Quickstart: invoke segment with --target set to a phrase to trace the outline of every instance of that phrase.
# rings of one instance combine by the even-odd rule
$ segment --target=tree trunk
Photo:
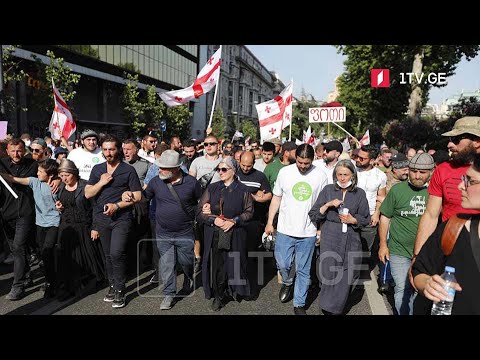
[[[417,79],[419,79],[422,73],[424,52],[423,48],[420,48],[420,51],[416,54],[414,59],[412,73],[413,73],[411,86],[412,90],[410,96],[408,111],[408,116],[412,118],[419,119],[421,114],[422,106],[422,90],[420,84],[417,83]]]

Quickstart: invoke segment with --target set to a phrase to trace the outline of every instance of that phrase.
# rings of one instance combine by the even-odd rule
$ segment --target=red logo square
[[[371,72],[371,86],[375,88],[383,88],[390,87],[390,78],[389,69],[372,69]]]

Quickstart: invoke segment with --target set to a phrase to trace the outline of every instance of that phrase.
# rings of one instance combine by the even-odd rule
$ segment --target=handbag
[[[205,190],[211,182],[215,174],[216,169],[215,171],[215,169],[209,173],[205,174],[201,177],[198,180],[202,188],[202,190]]]
[[[218,249],[221,250],[230,250],[231,248],[231,243],[233,232],[232,228],[230,230],[226,232],[221,229],[217,229],[218,233],[218,239],[219,237],[218,244]]]

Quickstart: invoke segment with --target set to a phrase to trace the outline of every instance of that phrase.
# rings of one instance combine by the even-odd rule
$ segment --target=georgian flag
[[[370,139],[369,130],[367,130],[364,136],[361,138],[360,143],[361,146],[369,145],[370,143]]]
[[[68,107],[65,101],[59,92],[56,88],[52,77],[52,83],[54,99],[54,108],[49,126],[49,130],[52,138],[57,140],[61,138],[62,136],[67,139],[74,134],[76,130],[76,124]]]
[[[218,81],[220,75],[221,55],[221,45],[220,47],[207,62],[200,72],[192,85],[183,89],[160,93],[159,96],[169,107],[186,104],[186,103],[207,93],[214,88]]]
[[[264,141],[275,138],[280,138],[282,130],[286,127],[291,124],[292,112],[292,101],[293,83],[291,82],[275,99],[264,102],[257,105],[256,106],[259,122],[261,139]]]

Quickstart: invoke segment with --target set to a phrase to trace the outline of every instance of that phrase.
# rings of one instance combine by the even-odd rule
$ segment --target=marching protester
[[[80,178],[84,180],[88,181],[93,167],[97,164],[105,163],[105,159],[102,155],[101,147],[98,146],[99,136],[94,130],[87,129],[82,132],[80,137],[81,139],[82,147],[77,148],[73,150],[68,154],[67,158],[75,163],[76,166],[79,170]]]
[[[296,163],[280,169],[273,191],[273,197],[269,208],[268,219],[264,233],[273,234],[275,230],[273,224],[275,215],[279,211],[275,249],[275,256],[278,268],[282,277],[282,285],[279,296],[281,302],[288,302],[293,298],[294,314],[299,315],[306,315],[305,304],[310,278],[310,271],[316,236],[317,227],[310,219],[308,214],[320,192],[327,183],[326,175],[319,169],[312,165],[314,157],[314,148],[307,144],[302,144],[296,148]],[[295,257],[295,274],[289,273]]]
[[[115,137],[107,134],[102,144],[102,153],[107,163],[98,164],[94,166],[85,189],[85,195],[86,199],[95,198],[96,204],[92,213],[95,218],[95,229],[99,232],[106,263],[106,270],[110,287],[104,298],[104,302],[112,302],[112,308],[120,308],[126,305],[125,287],[126,279],[126,252],[128,240],[132,225],[132,205],[142,200],[142,189],[135,169],[121,161],[121,142]],[[121,196],[124,191],[132,191],[133,199],[129,202],[122,201]]]

